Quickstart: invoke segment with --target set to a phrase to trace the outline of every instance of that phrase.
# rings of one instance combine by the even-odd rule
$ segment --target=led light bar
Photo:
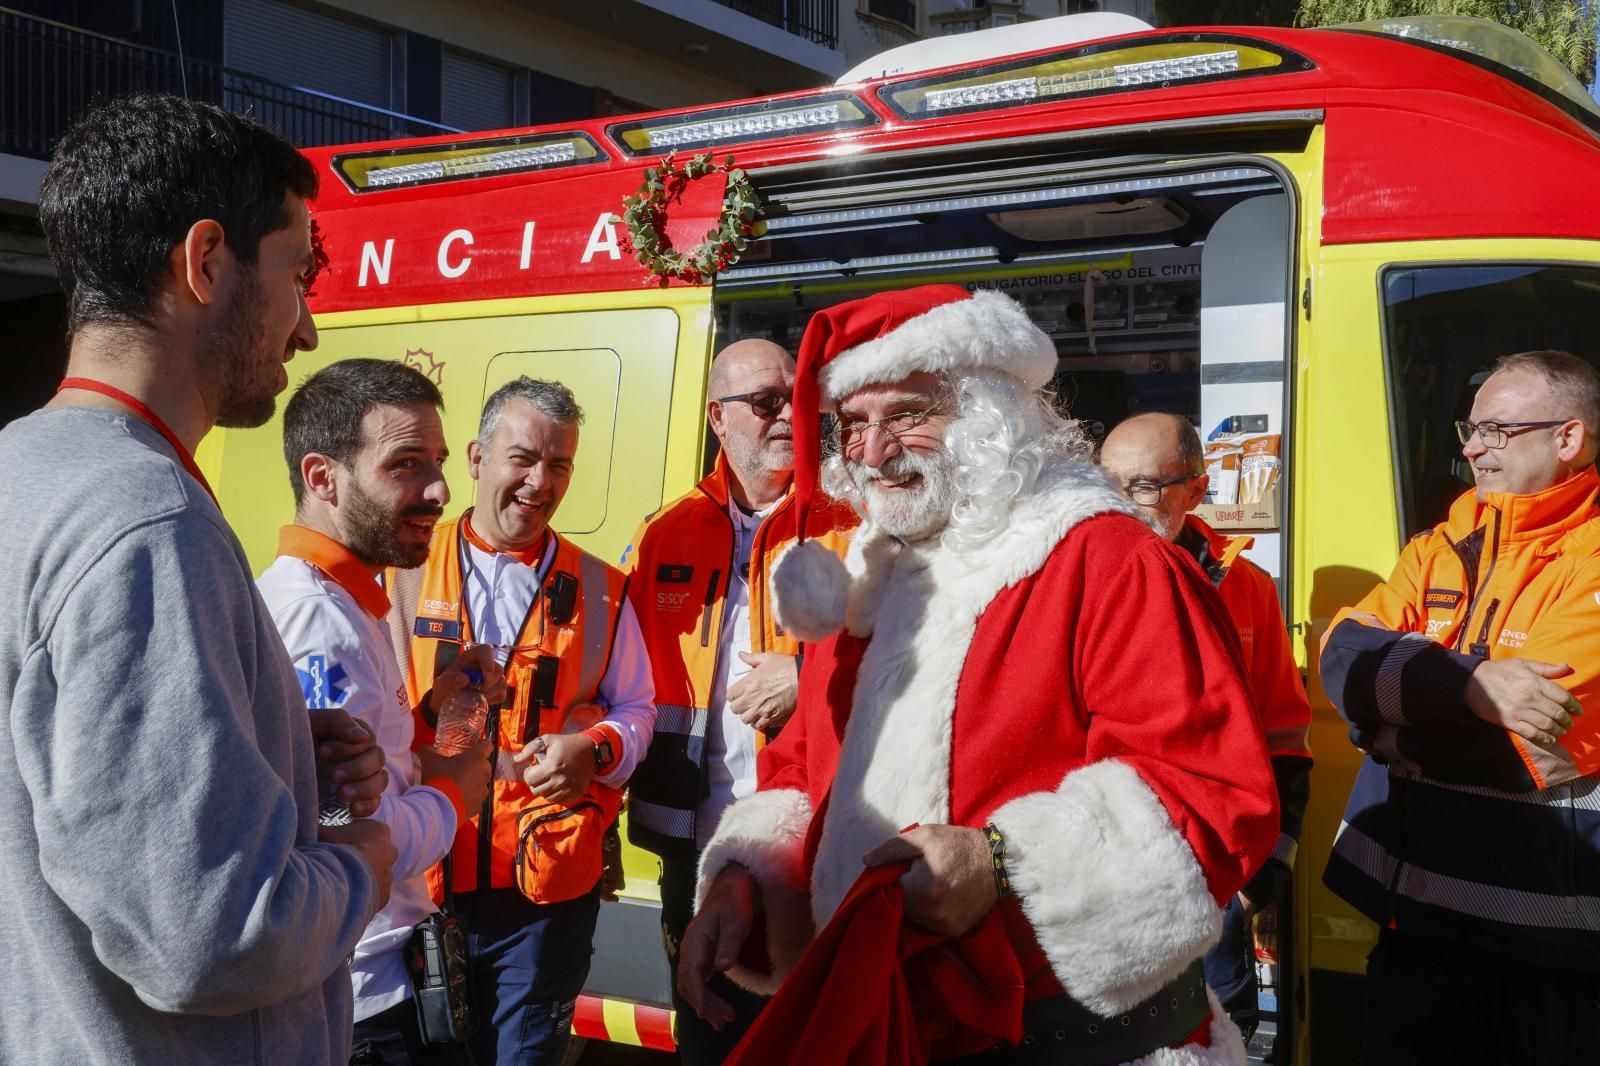
[[[930,92],[925,97],[923,106],[928,112],[1014,101],[1024,102],[1042,98],[1194,78],[1238,71],[1238,50],[1229,50],[1174,58],[1116,65],[1106,68],[1002,81]]]
[[[838,93],[793,103],[785,107],[782,101],[741,105],[688,115],[678,115],[614,125],[607,131],[628,154],[636,156],[674,150],[699,149],[793,136],[835,131],[875,124],[879,120],[850,93]]]
[[[367,172],[368,186],[386,186],[407,184],[450,176],[467,176],[479,173],[520,169],[569,162],[576,158],[576,148],[569,142],[540,147],[497,152],[479,153],[429,162],[370,168]]]
[[[415,186],[506,173],[534,171],[604,160],[608,158],[591,138],[580,132],[566,134],[508,138],[469,144],[433,145],[336,156],[332,164],[350,189],[359,192]]]
[[[926,77],[879,88],[880,97],[903,118],[914,120],[985,110],[996,110],[1061,99],[1165,87],[1180,82],[1201,82],[1268,73],[1279,73],[1312,69],[1311,61],[1274,45],[1217,34],[1182,34],[1127,45],[1099,44],[1040,58],[1013,61],[953,75]]]
[[[822,106],[741,116],[708,122],[695,123],[645,131],[651,149],[673,148],[686,144],[698,144],[790,132],[811,127],[831,127],[839,121],[841,111],[836,103]]]

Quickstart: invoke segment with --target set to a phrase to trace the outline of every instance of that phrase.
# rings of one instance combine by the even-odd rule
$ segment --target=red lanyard
[[[216,496],[190,452],[163,420],[141,401],[114,386],[92,379],[76,377],[70,377],[63,380],[57,389],[57,393],[71,389],[93,392],[110,398],[132,409],[137,415],[165,438],[178,454],[184,468],[217,503]]]

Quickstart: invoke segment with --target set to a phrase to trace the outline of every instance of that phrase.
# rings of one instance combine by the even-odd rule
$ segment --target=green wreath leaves
[[[696,156],[680,167],[675,165],[675,153],[669,153],[657,167],[646,168],[639,191],[623,199],[624,212],[620,220],[625,224],[636,259],[650,272],[652,282],[664,288],[673,279],[701,285],[738,261],[752,237],[758,237],[765,228],[757,217],[761,201],[744,171],[735,167],[732,155],[723,163],[714,163],[711,152]],[[667,207],[678,202],[690,183],[714,172],[727,174],[726,190],[717,228],[706,232],[706,239],[687,252],[676,249],[666,233]]]

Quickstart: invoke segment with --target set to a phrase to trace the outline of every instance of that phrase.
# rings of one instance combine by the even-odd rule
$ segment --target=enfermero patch
[[[1464,597],[1464,593],[1460,591],[1444,589],[1429,589],[1424,592],[1424,609],[1441,609],[1452,610],[1459,606]]]

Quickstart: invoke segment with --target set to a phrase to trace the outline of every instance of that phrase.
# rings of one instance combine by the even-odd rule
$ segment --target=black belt
[[[938,1061],[949,1066],[1113,1066],[1134,1060],[1179,1043],[1205,1024],[1210,1009],[1205,990],[1202,960],[1196,959],[1179,977],[1127,1012],[1110,1018],[1101,1017],[1065,995],[1026,1002],[1023,1008],[1024,1037],[1019,1047],[1001,1043],[983,1053]]]

